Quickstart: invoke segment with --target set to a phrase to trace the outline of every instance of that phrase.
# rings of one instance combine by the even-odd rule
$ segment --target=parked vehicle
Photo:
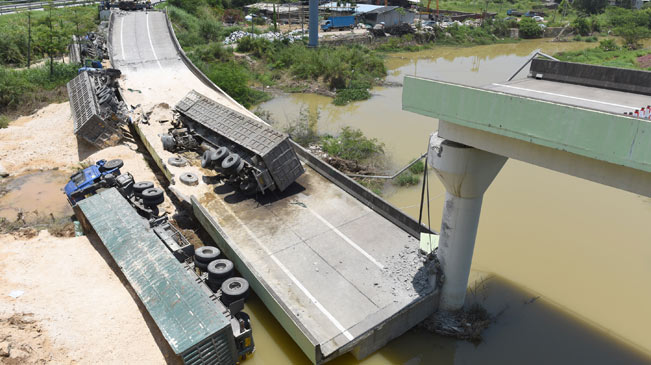
[[[507,15],[512,16],[520,17],[521,16],[525,14],[514,9],[510,9],[508,10],[507,11]]]
[[[336,17],[331,17],[326,20],[321,26],[322,31],[328,31],[332,29],[354,29],[356,22],[355,16],[338,16]]]
[[[544,21],[544,18],[540,16],[536,16],[538,15],[534,16],[533,15],[532,19],[537,22],[541,22]]]

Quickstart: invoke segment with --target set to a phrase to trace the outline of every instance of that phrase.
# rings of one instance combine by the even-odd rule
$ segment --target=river
[[[486,193],[473,259],[470,300],[481,302],[498,319],[484,334],[484,340],[478,344],[444,338],[415,328],[360,363],[364,364],[561,363],[613,363],[630,364],[651,362],[651,293],[648,282],[651,270],[651,199],[513,160],[509,160]],[[373,88],[371,99],[341,107],[333,106],[330,98],[309,94],[294,94],[279,96],[259,106],[270,112],[280,126],[296,119],[301,109],[321,112],[317,130],[323,133],[336,133],[343,126],[352,126],[383,142],[392,167],[396,169],[426,151],[429,134],[437,130],[437,120],[402,111],[400,87]],[[516,43],[463,48],[445,47],[414,53],[398,53],[387,55],[388,81],[401,83],[404,75],[414,75],[479,86],[508,79],[534,49],[548,53],[592,47],[594,43],[551,43],[543,39]],[[257,353],[245,363],[254,364],[308,363],[306,358],[255,297],[247,306],[253,317]],[[387,184],[382,195],[391,203],[417,218],[421,186],[400,188]],[[430,184],[431,226],[438,231],[441,218],[444,188],[433,175]],[[348,354],[332,364],[358,363]]]

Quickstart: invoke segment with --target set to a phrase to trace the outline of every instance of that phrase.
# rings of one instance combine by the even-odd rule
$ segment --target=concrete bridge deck
[[[351,196],[343,186],[352,182],[343,177],[322,175],[308,165],[304,174],[282,194],[260,196],[255,199],[243,196],[212,177],[215,173],[198,167],[198,156],[185,155],[192,159],[190,166],[176,167],[165,164],[171,153],[163,149],[159,136],[170,128],[171,108],[192,88],[229,107],[252,114],[221,92],[208,86],[191,71],[174,47],[174,38],[168,31],[164,14],[158,12],[114,13],[111,22],[111,45],[114,65],[123,71],[122,89],[125,99],[133,105],[141,103],[145,112],[152,110],[148,123],[139,123],[134,128],[172,185],[171,189],[182,199],[190,203],[197,218],[223,251],[234,261],[239,272],[250,281],[252,288],[313,363],[321,363],[350,351],[359,357],[364,357],[414,326],[434,311],[438,302],[438,293],[429,279],[433,269],[431,265],[424,266],[418,251],[419,241],[387,217],[386,209],[373,204],[377,197],[363,201]],[[198,185],[189,187],[177,181],[183,172],[194,172],[201,178]],[[394,212],[396,221],[407,221],[411,219]],[[339,186],[330,181],[337,179],[345,181]]]

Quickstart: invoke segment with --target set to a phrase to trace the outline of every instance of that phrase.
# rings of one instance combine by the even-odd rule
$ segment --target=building
[[[415,18],[415,14],[397,6],[385,6],[366,12],[361,15],[362,21],[367,24],[373,25],[382,23],[386,26],[399,25],[397,24],[405,23],[412,24]]]

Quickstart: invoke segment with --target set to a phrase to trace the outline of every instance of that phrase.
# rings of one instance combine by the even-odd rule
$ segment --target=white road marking
[[[345,235],[329,222],[315,211],[308,207],[307,209],[316,217],[332,230],[343,239],[350,245],[362,254],[374,264],[381,269],[385,268],[383,264],[379,262],[368,253],[349,238]]]
[[[618,104],[599,101],[596,100],[577,97],[567,95],[536,90],[517,87],[503,84],[493,83],[492,85],[498,86],[515,89],[523,91],[527,91],[537,93],[574,99],[588,102],[601,104],[614,106],[623,108],[636,109],[637,107]]]
[[[237,217],[227,205],[220,201],[221,204],[228,210],[231,215],[264,251],[303,293],[331,322],[349,341],[352,341],[354,337],[346,329],[300,282],[279,259],[275,257],[271,251],[267,248],[239,217]]]
[[[124,17],[121,18],[120,33],[120,38],[121,52],[121,56],[123,60],[126,60],[124,48],[123,33],[123,31]]]
[[[148,37],[151,49],[158,65],[161,70],[162,68],[162,67],[157,57],[153,44],[150,32],[149,21],[149,13],[147,13],[146,16],[146,22]]]

